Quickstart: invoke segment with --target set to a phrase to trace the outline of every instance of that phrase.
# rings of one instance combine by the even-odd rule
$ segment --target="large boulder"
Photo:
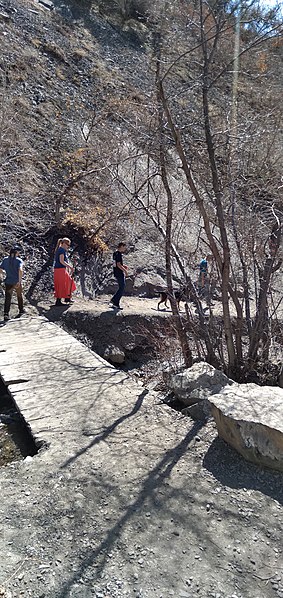
[[[219,394],[211,395],[209,399],[211,410],[217,426],[219,436],[236,449],[243,457],[260,465],[264,465],[283,472],[283,390],[277,387],[260,387],[255,384],[234,384],[230,386],[226,385]]]
[[[158,298],[160,291],[166,289],[166,281],[159,275],[153,272],[143,272],[141,271],[126,278],[125,295],[153,298],[155,297]],[[116,279],[112,277],[103,288],[103,293],[110,294],[114,294],[118,288]]]
[[[161,290],[164,290],[166,287],[166,281],[158,274],[152,271],[146,272],[140,271],[136,273],[136,274],[133,280],[133,288],[132,293],[135,295],[147,297],[151,298],[158,297]]]
[[[175,395],[184,405],[189,406],[208,398],[209,396],[220,392],[222,388],[233,383],[224,373],[216,369],[212,366],[205,362],[200,362],[176,374],[171,374],[167,375],[166,382]]]

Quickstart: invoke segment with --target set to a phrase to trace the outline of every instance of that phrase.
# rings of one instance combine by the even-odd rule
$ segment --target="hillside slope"
[[[2,15],[0,16],[1,58],[0,59],[1,84],[0,221],[2,231],[0,248],[3,253],[14,239],[23,244],[27,257],[27,278],[30,285],[39,274],[42,264],[50,265],[50,256],[59,232],[70,234],[82,257],[97,248],[105,252],[123,235],[129,243],[132,267],[156,272],[164,278],[164,243],[151,221],[139,206],[132,204],[136,189],[141,187],[156,218],[164,225],[164,191],[158,173],[158,135],[156,106],[154,104],[155,65],[152,58],[151,27],[139,19],[120,20],[115,13],[101,13],[101,2],[93,2],[91,10],[78,10],[78,3],[63,3],[56,0],[53,12],[33,0],[10,0],[2,6]],[[245,59],[239,81],[238,104],[242,117],[239,132],[240,148],[244,171],[239,180],[238,192],[253,220],[255,214],[260,211],[259,225],[267,205],[278,205],[279,139],[276,135],[280,114],[278,99],[281,93],[282,46],[270,45],[264,50],[256,49],[250,58]],[[188,158],[202,186],[202,194],[206,197],[209,216],[214,224],[214,208],[209,195],[211,194],[207,161],[203,147],[204,133],[199,102],[201,80],[200,62],[186,57],[183,63],[177,62],[167,81],[167,95],[172,99],[172,109],[183,136]],[[174,241],[191,271],[207,247],[201,223],[168,134],[166,141],[170,183],[175,202]],[[222,77],[209,105],[216,133],[217,164],[225,189],[230,189],[229,152],[216,128],[225,123],[225,109],[230,108],[233,84],[231,69]],[[192,24],[189,36],[185,9],[176,11],[166,25],[167,46],[164,48],[164,68],[177,59],[184,49],[191,48],[196,35]],[[100,258],[89,266],[89,277],[95,279],[94,288],[101,288],[107,280],[108,253],[104,264]],[[231,49],[230,38],[225,39],[213,66],[216,69],[224,64],[224,57]],[[265,115],[268,113],[269,135],[264,135]],[[226,212],[230,219],[230,205],[228,200]],[[76,4],[77,12],[72,12],[70,4]],[[245,221],[248,233],[250,220]],[[269,221],[263,222],[266,231]]]
[[[105,154],[105,159],[111,159],[111,137],[115,122],[115,104],[127,98],[127,102],[135,102],[137,93],[141,95],[147,87],[146,75],[148,64],[145,51],[141,44],[137,34],[126,34],[115,29],[97,14],[93,14],[90,21],[75,23],[66,20],[55,11],[51,12],[36,2],[11,0],[0,18],[1,38],[1,150],[1,199],[0,216],[2,228],[1,243],[3,252],[15,239],[23,244],[27,256],[31,258],[36,250],[36,260],[46,259],[45,250],[49,251],[59,231],[53,230],[56,198],[64,192],[80,160],[80,146],[85,144],[88,126],[99,115],[95,125],[96,151],[100,158]],[[98,174],[91,182],[91,199],[70,194],[63,208],[71,207],[75,210],[89,203],[94,207],[93,221],[97,218],[96,207],[104,196],[103,218],[114,210],[113,231],[109,225],[106,236],[109,243],[116,243],[120,228],[115,224],[115,203],[120,200],[111,189],[111,183]],[[31,265],[28,259],[27,267],[30,282],[38,266]],[[143,228],[142,224],[137,236],[141,236]]]

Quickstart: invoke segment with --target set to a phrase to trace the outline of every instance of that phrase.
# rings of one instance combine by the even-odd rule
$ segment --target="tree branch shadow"
[[[128,413],[122,416],[113,422],[113,423],[100,433],[94,437],[88,445],[80,449],[75,455],[71,457],[60,466],[61,469],[65,469],[69,466],[81,456],[89,450],[95,445],[105,440],[108,436],[112,434],[117,427],[122,423],[137,413],[141,407],[142,404],[145,397],[148,393],[148,391],[146,388],[138,397],[136,402],[132,410]]]
[[[154,468],[149,472],[137,497],[127,508],[124,513],[108,531],[105,537],[94,551],[90,551],[80,566],[70,579],[65,583],[63,588],[57,595],[58,598],[65,598],[70,595],[70,589],[81,577],[87,569],[89,569],[94,563],[98,578],[102,572],[107,559],[107,555],[114,544],[121,534],[125,526],[129,521],[143,506],[150,497],[153,501],[155,493],[169,476],[180,459],[185,453],[190,443],[203,425],[201,422],[196,422],[191,429],[181,441],[173,448],[166,452],[164,456]],[[139,408],[143,393],[142,392],[134,408],[136,412]],[[104,432],[111,433],[112,428],[118,425],[119,419]],[[101,435],[94,440],[88,448],[103,439]],[[132,412],[126,416],[127,417],[132,416]],[[70,459],[65,465],[70,463]]]
[[[40,269],[35,275],[30,286],[27,291],[26,294],[27,299],[32,303],[32,297],[35,290],[38,284],[42,278],[46,273],[52,266],[54,257],[52,255],[48,257],[48,258],[44,263]]]

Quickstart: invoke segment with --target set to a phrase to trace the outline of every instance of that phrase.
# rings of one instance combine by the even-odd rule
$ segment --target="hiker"
[[[207,287],[209,276],[208,267],[209,269],[209,263],[213,260],[212,255],[208,255],[200,261],[199,268],[199,289],[202,295],[203,294],[204,294],[207,289]]]
[[[60,306],[65,305],[61,302],[64,297],[66,305],[72,302],[71,298],[72,292],[76,290],[76,285],[72,276],[74,269],[69,263],[68,259],[67,252],[71,245],[71,242],[69,238],[65,237],[57,241],[54,258],[54,292],[56,299],[55,306]]]
[[[118,289],[117,291],[110,301],[111,307],[121,310],[124,309],[120,307],[120,301],[125,289],[125,279],[128,272],[127,266],[123,264],[123,259],[122,255],[126,250],[126,245],[123,241],[118,244],[116,251],[113,254],[113,267],[114,275],[118,283]]]
[[[11,248],[9,256],[4,257],[2,262],[0,265],[0,270],[4,271],[6,275],[4,282],[5,286],[4,318],[4,320],[8,322],[12,296],[14,290],[16,291],[19,311],[18,318],[24,313],[23,303],[22,288],[23,262],[19,256],[21,249],[20,245],[15,245]]]

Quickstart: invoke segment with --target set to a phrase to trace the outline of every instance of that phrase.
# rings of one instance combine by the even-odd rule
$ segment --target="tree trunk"
[[[275,266],[276,257],[281,243],[282,233],[282,224],[278,220],[271,233],[269,246],[270,254],[266,259],[264,267],[260,274],[260,288],[256,314],[251,333],[251,339],[249,351],[249,359],[250,363],[254,362],[258,353],[259,345],[266,327],[267,311],[268,308],[267,303],[267,295],[272,275],[281,265],[281,261]]]
[[[204,48],[204,63],[203,86],[203,102],[204,124],[206,143],[212,179],[212,184],[214,192],[215,204],[218,223],[222,244],[223,258],[221,270],[221,280],[222,300],[224,328],[227,347],[229,366],[229,371],[233,371],[236,366],[236,356],[233,339],[231,319],[230,314],[228,289],[229,285],[230,263],[230,251],[225,223],[222,201],[222,194],[216,165],[214,145],[210,125],[208,94],[208,66],[205,45]]]
[[[184,362],[186,367],[191,367],[193,362],[192,354],[180,315],[176,300],[173,292],[172,271],[171,249],[172,245],[172,231],[173,209],[173,199],[171,189],[168,180],[166,168],[164,134],[163,109],[159,91],[160,91],[158,83],[160,80],[160,40],[157,40],[157,44],[156,51],[157,55],[156,68],[156,84],[159,121],[159,147],[160,161],[161,177],[167,198],[166,223],[165,251],[166,271],[166,276],[168,293],[173,315],[173,318],[176,328],[182,351]]]
[[[222,300],[224,320],[224,327],[228,353],[229,359],[229,368],[234,369],[236,356],[233,342],[232,329],[229,308],[229,298],[228,293],[230,260],[229,249],[224,221],[223,211],[219,208],[220,198],[218,201],[218,207],[217,214],[220,219],[219,225],[222,236],[225,243],[223,250],[225,257],[223,262],[211,231],[209,219],[205,208],[203,200],[198,191],[194,181],[180,140],[180,136],[174,124],[165,96],[161,80],[159,83],[161,100],[163,105],[169,127],[176,145],[176,149],[181,160],[183,169],[189,186],[196,201],[197,206],[203,219],[205,231],[207,235],[210,247],[221,275],[222,287]]]

